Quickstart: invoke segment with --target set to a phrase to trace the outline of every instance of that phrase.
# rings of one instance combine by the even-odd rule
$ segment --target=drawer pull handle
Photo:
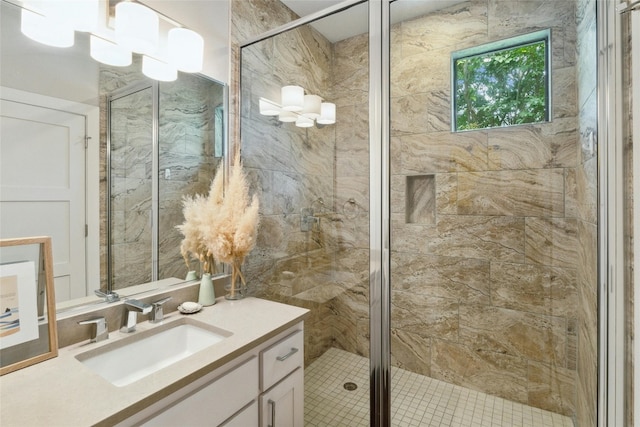
[[[273,400],[269,399],[268,402],[268,404],[270,404],[272,408],[271,413],[271,424],[267,426],[269,427],[275,427],[275,423],[276,415],[275,413],[276,409],[276,402]]]
[[[290,352],[283,356],[278,356],[276,359],[279,361],[284,361],[294,354],[298,352],[300,350],[297,348],[291,348]]]

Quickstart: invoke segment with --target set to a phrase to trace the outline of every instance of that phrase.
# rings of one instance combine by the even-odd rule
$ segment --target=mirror
[[[200,75],[180,73],[177,81],[168,83],[149,80],[141,74],[140,56],[135,54],[130,67],[109,67],[94,61],[89,55],[88,34],[76,32],[74,46],[70,48],[53,48],[32,41],[20,33],[20,8],[12,3],[1,1],[0,95],[2,162],[0,176],[0,238],[40,235],[52,235],[56,301],[72,307],[76,302],[99,301],[94,295],[95,290],[117,289],[166,278],[184,278],[188,270],[179,251],[181,236],[174,227],[182,222],[181,199],[184,195],[206,192],[217,167],[221,167],[225,143],[226,85]],[[140,97],[145,104],[125,104]],[[22,125],[26,122],[35,125],[25,129]],[[205,69],[208,54],[205,48]]]

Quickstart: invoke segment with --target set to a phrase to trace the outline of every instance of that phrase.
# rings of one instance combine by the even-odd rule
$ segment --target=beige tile
[[[416,334],[423,337],[437,337],[447,339],[457,339],[458,333],[458,303],[454,300],[423,295],[402,291],[392,291],[391,300],[391,327]]]
[[[534,407],[541,408],[564,415],[570,416],[574,415],[575,405],[576,376],[575,372],[552,364],[546,364],[535,362],[528,362],[528,404]]]
[[[392,288],[416,294],[450,299],[465,303],[481,303],[488,304],[490,300],[490,293],[489,262],[472,259],[444,257],[412,252],[401,252],[402,243],[392,243],[391,268],[391,278]],[[400,248],[400,253],[395,250],[396,246]]]
[[[576,319],[578,315],[577,273],[576,269],[572,268],[556,267],[550,268],[551,276],[551,314],[555,316],[564,317],[568,319]]]
[[[457,174],[453,173],[451,174],[436,174],[436,215],[455,215],[457,212]]]
[[[431,51],[437,48],[458,46],[462,44],[477,44],[481,40],[485,39],[487,34],[487,11],[485,2],[473,1],[468,1],[455,6],[441,9],[436,12],[411,20],[407,20],[402,23],[402,55],[406,57]],[[458,25],[463,21],[465,25]],[[392,5],[392,15],[394,10]]]
[[[392,366],[398,367],[409,371],[427,376],[430,376],[431,351],[431,339],[423,337],[419,335],[398,329],[391,328],[391,362]]]
[[[506,354],[540,362],[555,363],[565,367],[566,355],[566,323],[564,319],[543,315],[487,306],[460,304],[460,341],[474,348]]]
[[[390,108],[391,114],[390,124],[391,128],[391,135],[400,135],[407,134],[424,133],[428,131],[428,119],[429,115],[427,109],[427,105],[429,97],[429,93],[421,93],[417,94],[396,98],[391,98]]]
[[[551,314],[551,272],[549,268],[542,266],[493,262],[491,262],[491,301],[493,305],[510,309],[542,314]]]
[[[526,403],[527,399],[527,366],[525,361],[520,358],[454,343],[434,338],[432,342],[432,354],[431,377],[444,381],[505,398],[515,402]]]
[[[525,236],[526,240],[525,253],[526,259],[528,263],[532,263],[557,266],[570,267],[575,267],[577,263],[577,222],[575,219],[555,218],[526,218],[525,223]]]
[[[409,135],[401,137],[402,149],[402,160],[403,174],[471,171],[481,171],[487,169],[487,132],[480,131],[463,133],[439,132],[425,134]]]
[[[533,170],[462,173],[458,174],[458,213],[465,215],[497,215],[520,216],[564,216],[564,171],[560,169],[539,169]]]
[[[524,259],[524,218],[505,217],[477,216],[460,216],[440,215],[435,229],[415,230],[416,234],[408,240],[421,239],[425,243],[427,251],[438,255],[522,263]],[[406,232],[412,232],[408,228]]]

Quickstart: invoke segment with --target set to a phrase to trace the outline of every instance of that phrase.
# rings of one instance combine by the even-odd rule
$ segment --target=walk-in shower
[[[464,426],[469,425],[596,425],[598,366],[598,195],[596,2],[591,0],[536,0],[400,1],[390,2],[346,2],[296,21],[297,15],[281,3],[240,2],[232,9],[240,51],[240,132],[243,162],[260,197],[262,226],[256,250],[247,263],[246,272],[258,295],[311,309],[306,325],[306,425],[313,426],[400,425]],[[336,124],[298,127],[283,117],[260,114],[260,98],[280,101],[280,89],[293,84],[336,104]],[[321,197],[324,209],[314,209],[315,227],[299,228],[306,208]],[[241,19],[255,15],[259,8],[261,20]],[[466,127],[455,125],[456,116]]]

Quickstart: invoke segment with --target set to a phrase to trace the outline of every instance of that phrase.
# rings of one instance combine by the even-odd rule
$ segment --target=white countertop
[[[37,364],[0,377],[0,423],[1,427],[20,426],[87,426],[99,424],[112,425],[169,394],[176,391],[195,379],[217,368],[303,319],[309,311],[301,308],[255,298],[233,301],[218,298],[218,303],[188,317],[227,330],[233,334],[222,341],[181,361],[126,386],[117,387],[90,370],[76,359],[76,355],[159,326],[148,322],[141,322],[133,334],[111,332],[109,340],[99,343],[81,343],[60,349],[58,357]],[[164,324],[180,319],[183,315],[176,311],[165,315]]]

